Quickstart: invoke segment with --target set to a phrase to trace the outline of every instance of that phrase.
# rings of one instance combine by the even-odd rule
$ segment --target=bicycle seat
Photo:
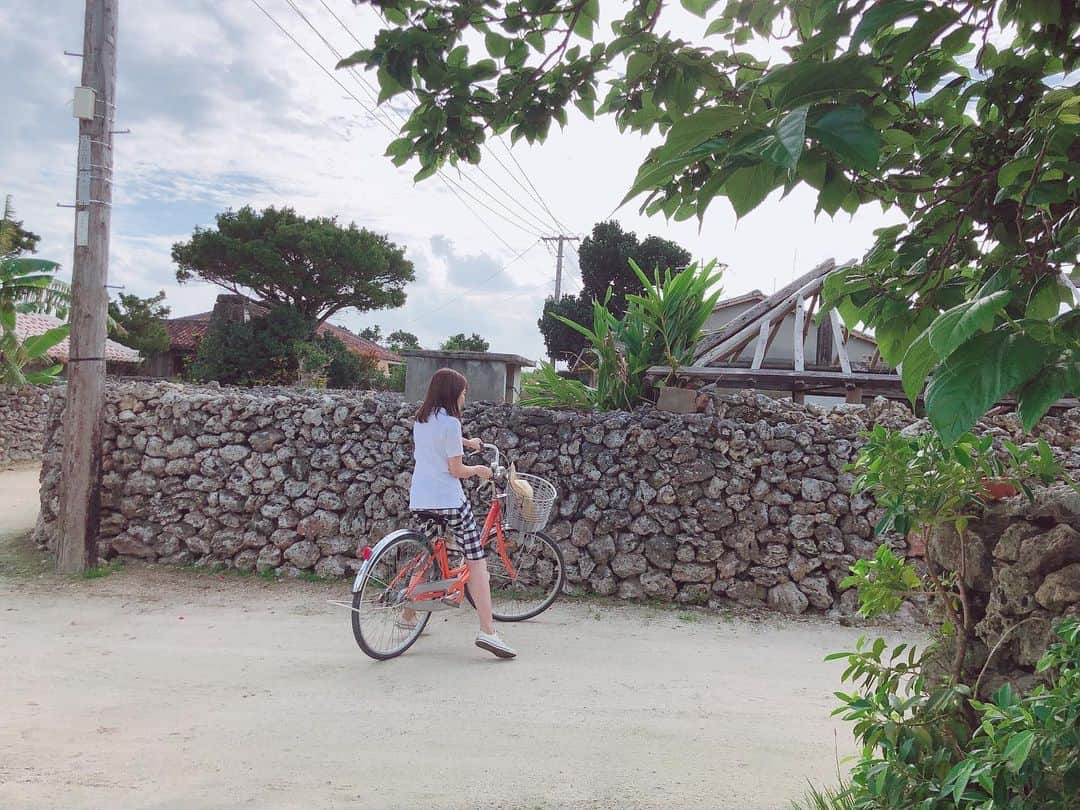
[[[433,512],[423,511],[418,511],[414,512],[414,516],[422,525],[435,524],[439,529],[444,530],[448,527],[451,518],[446,515]]]

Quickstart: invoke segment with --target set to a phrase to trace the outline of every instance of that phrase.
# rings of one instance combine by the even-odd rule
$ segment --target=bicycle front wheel
[[[522,621],[537,616],[552,605],[563,590],[566,581],[565,566],[562,553],[555,541],[542,532],[524,533],[512,528],[504,528],[505,552],[513,569],[512,574],[499,551],[497,538],[488,545],[487,556],[494,619],[503,622]]]
[[[402,654],[417,640],[430,618],[430,612],[411,611],[407,606],[407,589],[418,582],[439,580],[438,566],[432,556],[429,541],[422,535],[415,532],[402,535],[372,558],[358,591],[353,595],[352,628],[357,643],[366,654],[377,660],[386,660]]]

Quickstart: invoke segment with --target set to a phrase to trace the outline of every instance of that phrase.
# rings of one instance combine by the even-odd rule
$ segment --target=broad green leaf
[[[885,2],[876,4],[863,16],[852,35],[850,50],[856,50],[860,44],[871,38],[880,30],[887,27],[904,18],[919,15],[925,8],[926,3],[921,0],[888,0]]]
[[[883,141],[891,145],[903,149],[913,149],[915,145],[915,137],[903,130],[897,129],[886,129],[881,134]]]
[[[840,172],[830,165],[826,166],[824,185],[819,193],[817,210],[825,212],[834,216],[840,208],[851,187],[850,181]]]
[[[805,142],[806,119],[808,110],[808,106],[803,106],[787,114],[780,122],[777,128],[776,141],[778,149],[774,150],[775,162],[784,168],[791,169],[797,164],[802,154]]]
[[[1038,320],[1048,320],[1057,315],[1060,309],[1065,290],[1055,275],[1047,275],[1039,281],[1028,300],[1025,314],[1026,318]]]
[[[682,6],[692,13],[700,17],[704,18],[709,9],[716,4],[719,0],[681,0]]]
[[[879,134],[867,121],[865,111],[859,107],[844,107],[827,113],[808,127],[810,132],[821,144],[854,167],[869,172],[874,172],[877,168],[880,156],[881,140]]]
[[[1021,768],[1029,755],[1034,742],[1034,729],[1029,729],[1012,735],[1002,755],[1009,761],[1009,769],[1015,772]]]
[[[1024,386],[1019,393],[1017,410],[1025,430],[1031,431],[1054,403],[1063,398],[1072,395],[1080,395],[1080,358],[1073,355],[1067,355],[1066,362],[1061,362],[1044,369]]]
[[[902,385],[905,393],[914,406],[930,372],[939,361],[937,356],[930,347],[927,329],[913,341],[904,356],[901,369],[901,375]]]
[[[978,418],[1003,397],[1017,388],[1040,372],[1049,352],[1049,348],[1025,336],[1000,329],[973,338],[951,354],[934,374],[926,388],[925,401],[928,416],[944,443],[949,446],[972,427]]]
[[[1028,172],[1034,168],[1035,163],[1034,158],[1029,158],[1025,157],[1014,160],[1005,164],[999,169],[997,177],[999,187],[1003,189],[1010,187],[1023,172]]]
[[[675,158],[688,149],[695,147],[721,133],[726,132],[738,126],[744,119],[744,112],[733,106],[719,106],[705,109],[676,120],[668,131],[664,145],[660,149],[656,157],[663,159]]]
[[[753,166],[735,170],[724,185],[724,193],[730,200],[737,216],[741,218],[758,206],[776,186],[776,170],[764,161]]]
[[[26,338],[22,343],[22,349],[29,359],[38,359],[46,354],[51,349],[68,337],[70,332],[70,324],[64,325],[50,329],[41,334]]]
[[[893,70],[900,71],[918,54],[924,52],[945,29],[959,19],[957,12],[951,8],[940,6],[934,6],[927,12],[922,14],[912,28],[899,39],[893,54]]]
[[[930,346],[940,360],[944,360],[961,345],[978,333],[987,331],[993,326],[998,312],[1008,304],[1012,297],[1012,292],[1000,291],[987,296],[959,305],[939,315],[927,330]]]
[[[485,38],[485,44],[488,51],[491,56],[497,58],[504,58],[509,54],[512,44],[511,40],[493,32],[489,32]]]
[[[767,75],[763,87],[775,88],[774,104],[780,109],[790,109],[815,100],[835,97],[843,91],[880,89],[880,74],[867,58],[859,56],[846,56],[830,62],[794,62],[775,68]]]

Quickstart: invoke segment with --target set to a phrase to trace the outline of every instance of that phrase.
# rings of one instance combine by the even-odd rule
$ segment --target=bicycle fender
[[[399,529],[385,536],[374,546],[368,559],[364,561],[354,580],[352,588],[352,593],[357,593],[361,588],[369,567],[371,561],[375,559],[387,545],[405,535],[414,535],[419,534],[413,529]]]

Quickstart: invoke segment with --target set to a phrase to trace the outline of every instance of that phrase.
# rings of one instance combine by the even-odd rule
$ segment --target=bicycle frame
[[[431,554],[419,554],[402,568],[388,587],[393,588],[407,574],[410,582],[405,592],[409,602],[442,601],[460,605],[469,577],[468,563],[450,568],[446,542],[442,537],[436,539]],[[494,531],[496,539],[496,551],[501,558],[511,578],[516,577],[515,569],[506,552],[506,541],[503,533],[502,506],[507,494],[495,492],[479,540],[485,549]],[[374,549],[366,548],[364,562],[354,581],[352,592],[358,592],[368,572],[369,560],[377,558],[385,546],[410,530],[398,530],[383,538]],[[438,563],[442,581],[455,580],[446,589],[423,592],[417,592],[426,585],[433,584],[426,581],[426,577],[433,563]],[[501,472],[500,453],[496,445],[483,445],[495,451],[495,468]]]
[[[408,602],[419,610],[424,601],[441,601],[448,604],[461,605],[470,576],[467,562],[457,567],[450,567],[446,540],[440,537],[436,539],[432,553],[418,555],[404,567],[390,584],[391,588],[404,577],[409,575],[409,584],[405,592]],[[496,539],[495,548],[511,577],[517,576],[506,551],[506,543],[502,525],[502,510],[501,503],[506,495],[497,493],[493,498],[480,538],[481,546],[486,548],[493,532]],[[442,582],[453,580],[446,588],[429,591],[421,590],[426,586],[430,586],[427,576],[433,564],[438,564]]]

